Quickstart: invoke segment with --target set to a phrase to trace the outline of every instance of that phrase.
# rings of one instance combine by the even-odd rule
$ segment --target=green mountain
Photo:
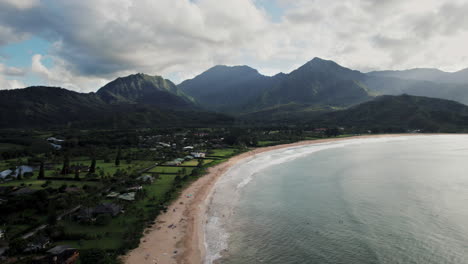
[[[247,66],[216,66],[204,72],[193,79],[187,80],[177,86],[183,91],[191,96],[201,105],[210,110],[226,112],[238,112],[254,98],[258,98],[270,85],[271,81],[269,77],[261,75],[258,71]]]
[[[419,129],[432,132],[443,131],[447,132],[468,129],[468,106],[462,104],[454,101],[425,97],[405,95],[399,96],[380,96],[371,101],[350,108],[345,110],[327,113],[315,119],[316,123],[324,125],[330,125],[367,128],[377,128],[391,130],[391,128],[402,129]]]
[[[367,87],[361,81],[365,79],[365,75],[357,71],[350,70],[339,65],[334,62],[316,58],[290,73],[277,78],[275,85],[263,93],[259,100],[252,101],[253,108],[259,110],[273,106],[295,103],[310,106],[337,107],[346,107],[360,103],[371,99],[372,97]]]
[[[307,108],[314,107],[345,107],[357,104],[373,98],[362,82],[367,76],[363,74],[340,66],[333,62],[316,58],[289,74],[279,74],[272,77],[263,76],[253,69],[246,66],[229,67],[225,66],[216,66],[198,76],[179,85],[182,90],[197,100],[207,109],[225,112],[246,113],[261,111],[286,105],[295,105],[298,111],[301,105]]]
[[[140,73],[125,77],[121,77],[109,83],[97,91],[97,95],[104,101],[107,103],[113,104],[130,103],[154,105],[158,106],[159,108],[172,109],[188,109],[195,108],[195,106],[192,99],[183,93],[174,83],[159,76],[152,76]]]
[[[0,127],[5,128],[61,128],[65,127],[88,128],[140,128],[160,126],[192,126],[226,124],[232,123],[233,119],[225,115],[198,110],[185,98],[179,100],[175,99],[168,101],[174,105],[169,105],[167,101],[161,102],[161,106],[157,105],[158,101],[151,101],[147,103],[144,101],[156,95],[166,95],[170,92],[158,93],[148,93],[151,95],[145,98],[146,92],[134,97],[130,89],[125,97],[123,92],[119,92],[120,99],[107,101],[110,95],[109,86],[101,93],[80,93],[56,87],[31,87],[23,89],[7,90],[0,90]],[[172,96],[160,97],[161,98],[173,98]],[[115,97],[118,93],[112,93]]]
[[[94,118],[96,114],[105,110],[105,104],[96,94],[83,94],[56,87],[40,87],[31,87],[23,89],[7,90],[0,91],[0,126],[5,128],[24,127],[35,127],[60,125],[66,125],[76,120],[89,120]]]
[[[398,71],[374,71],[367,74],[372,76],[387,77],[391,77],[406,80],[411,80],[426,81],[438,83],[455,84],[468,84],[468,69],[464,69],[456,72],[445,72],[438,69],[428,68],[417,68],[413,69]]]

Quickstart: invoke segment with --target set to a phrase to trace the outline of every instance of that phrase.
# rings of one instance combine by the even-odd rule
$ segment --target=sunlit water
[[[207,263],[224,256],[220,261],[227,264],[270,263],[410,263],[468,263],[468,136],[419,136],[395,138],[347,140],[342,142],[287,149],[261,154],[232,168],[216,185],[209,211],[206,229]]]

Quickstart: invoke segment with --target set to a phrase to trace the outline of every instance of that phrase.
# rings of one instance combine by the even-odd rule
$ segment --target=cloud
[[[41,79],[45,82],[40,85],[54,86],[58,86],[69,89],[81,92],[90,92],[95,91],[107,83],[108,79],[90,76],[85,76],[74,73],[68,70],[68,63],[58,58],[54,58],[55,64],[52,68],[47,68],[42,62],[44,56],[40,54],[34,54],[31,59],[31,72],[41,77]]]
[[[13,67],[8,67],[3,64],[0,63],[0,89],[10,89],[23,88],[26,86],[21,81],[13,79],[8,79],[8,77],[15,76],[23,76],[26,72],[22,69],[17,68]]]
[[[19,68],[15,67],[9,67],[3,64],[0,64],[0,75],[11,76],[23,76],[26,74],[26,70],[24,69]]]
[[[316,56],[335,60],[339,63],[362,70],[391,68],[438,67],[445,69],[465,68],[468,64],[468,51],[459,44],[468,42],[468,20],[464,14],[468,11],[468,5],[464,1],[448,0],[383,1],[371,0],[332,1],[326,0],[277,0],[277,6],[284,9],[282,18],[274,21],[264,8],[256,7],[256,0],[111,0],[0,0],[0,46],[22,41],[32,36],[39,36],[53,44],[47,54],[36,54],[32,59],[31,70],[47,84],[63,86],[82,91],[95,91],[100,84],[126,74],[141,72],[175,77],[176,82],[191,77],[216,64],[247,64],[269,73],[284,71],[289,71]],[[53,62],[53,67],[46,67],[43,62],[44,56]]]
[[[38,0],[0,0],[0,4],[8,5],[15,8],[20,9],[29,9],[34,7],[38,5],[41,2]]]

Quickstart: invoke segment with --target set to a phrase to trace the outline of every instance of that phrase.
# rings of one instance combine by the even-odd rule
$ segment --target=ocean
[[[468,263],[468,135],[440,135],[357,139],[289,148],[262,153],[239,163],[222,176],[216,184],[210,201],[205,228],[206,263],[248,264],[253,263],[276,263],[280,264],[313,263],[393,263],[419,263],[423,264]]]

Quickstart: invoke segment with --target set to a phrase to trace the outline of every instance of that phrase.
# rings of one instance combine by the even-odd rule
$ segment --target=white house
[[[161,142],[158,143],[158,144],[164,147],[171,147],[171,145],[167,143]]]
[[[24,165],[20,165],[22,166],[17,167],[12,176],[16,178],[17,178],[18,175],[21,170],[21,176],[22,176],[26,173],[32,173],[34,171],[33,167]]]
[[[54,149],[59,150],[63,147],[62,146],[57,144],[51,143],[49,143]]]
[[[7,170],[0,172],[0,179],[5,179],[13,173],[13,171],[8,169],[9,170]]]
[[[188,151],[188,150],[192,150],[195,148],[192,146],[187,146],[182,149]]]
[[[48,140],[46,141],[52,142],[58,144],[63,143],[65,140],[54,138],[56,137],[50,137],[46,139]]]
[[[205,158],[206,154],[207,153],[199,152],[192,152],[191,155],[192,156],[196,158]]]

